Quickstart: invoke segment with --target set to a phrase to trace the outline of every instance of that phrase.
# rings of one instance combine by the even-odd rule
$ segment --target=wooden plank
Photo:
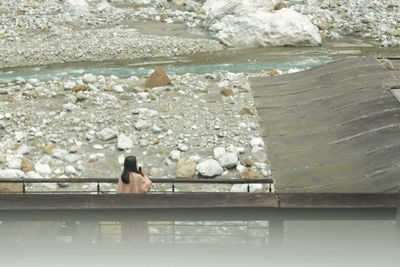
[[[11,194],[4,194],[0,195],[0,210],[94,210],[99,209],[103,210],[110,209],[148,209],[195,208],[228,208],[251,207],[277,207],[277,201],[274,194],[262,193],[198,193],[182,194],[177,193],[173,194],[117,194],[95,195],[71,194],[42,194],[38,195],[34,194],[19,195]]]
[[[278,195],[280,208],[328,208],[367,208],[397,208],[397,193],[353,193],[349,194],[337,193],[323,193],[325,194],[317,193],[279,193]]]

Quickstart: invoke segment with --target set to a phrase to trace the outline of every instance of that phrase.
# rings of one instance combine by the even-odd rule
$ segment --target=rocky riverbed
[[[34,79],[15,78],[12,82],[0,85],[0,136],[0,177],[62,178],[71,177],[118,177],[121,171],[124,157],[132,154],[136,155],[149,176],[158,178],[167,177],[194,178],[198,177],[253,178],[270,177],[271,173],[265,145],[260,137],[261,133],[248,82],[248,77],[262,75],[278,75],[277,71],[250,74],[240,73],[232,73],[224,71],[200,75],[193,73],[167,75],[160,69],[142,77],[132,76],[123,80],[115,76],[96,76],[88,73],[81,77],[72,79],[58,79],[51,81],[41,81]],[[223,186],[215,188],[205,185],[196,188],[200,190],[223,190],[228,188]],[[246,189],[238,185],[231,189],[241,191]],[[168,185],[160,185],[159,190],[168,189]],[[259,192],[262,188],[257,186],[251,189]],[[57,189],[56,185],[49,189]]]

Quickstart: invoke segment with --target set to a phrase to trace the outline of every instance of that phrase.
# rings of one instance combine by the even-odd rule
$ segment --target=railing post
[[[97,179],[97,194],[100,194],[100,186],[99,179]]]
[[[26,188],[24,179],[22,179],[23,186],[22,189],[23,194],[27,193],[26,192]]]
[[[173,180],[172,183],[172,192],[175,192],[175,185]]]
[[[250,191],[250,183],[248,183],[247,190],[248,194]]]

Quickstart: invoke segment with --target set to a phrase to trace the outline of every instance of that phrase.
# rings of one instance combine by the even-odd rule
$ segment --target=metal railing
[[[22,184],[22,191],[14,192],[5,192],[8,193],[24,193],[22,194],[31,193],[66,193],[64,192],[73,193],[110,193],[115,191],[109,191],[101,190],[101,184],[107,183],[111,183],[115,184],[118,183],[119,178],[57,178],[53,179],[35,178],[0,178],[0,184],[11,183],[18,183]],[[268,192],[272,194],[272,187],[273,181],[271,178],[249,179],[194,179],[172,178],[152,178],[151,180],[153,184],[171,184],[171,192],[176,192],[176,184],[231,184],[229,185],[238,184],[247,184],[247,192],[250,192],[250,184],[269,184]],[[80,191],[28,191],[27,188],[27,184],[55,184],[76,184],[83,183],[96,184],[96,191],[86,191],[88,190]],[[158,191],[161,192],[168,192],[166,191]]]

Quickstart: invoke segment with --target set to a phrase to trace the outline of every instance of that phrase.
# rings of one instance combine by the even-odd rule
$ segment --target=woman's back
[[[130,183],[126,184],[119,178],[118,183],[117,193],[127,193],[125,194],[134,193],[146,193],[151,189],[152,183],[149,178],[145,175],[146,176],[143,176],[137,173],[131,172],[129,174],[129,182]]]

